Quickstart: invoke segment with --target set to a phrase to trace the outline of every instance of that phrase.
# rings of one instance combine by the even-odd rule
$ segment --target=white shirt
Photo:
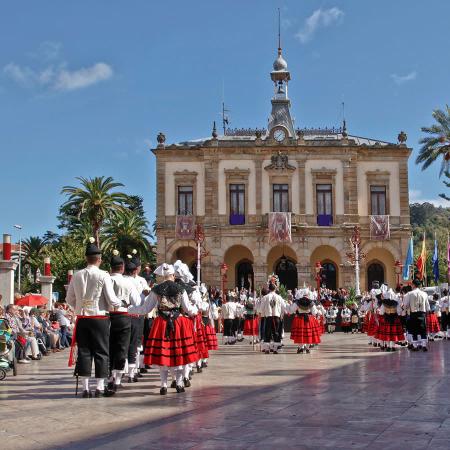
[[[69,285],[66,300],[68,304],[74,308],[76,315],[94,316],[97,315],[105,315],[109,309],[121,306],[121,302],[114,293],[111,277],[108,273],[100,269],[94,265],[90,265],[85,268],[75,273]]]
[[[450,302],[450,297],[448,296],[443,296],[439,301],[439,306],[442,312],[447,312],[448,314]]]
[[[318,314],[318,310],[314,304],[312,304],[308,307],[301,307],[296,303],[295,302],[291,304],[289,308],[289,312],[293,314],[297,312],[298,311],[301,313],[310,313],[315,316]]]
[[[111,277],[113,284],[113,288],[116,295],[121,302],[122,306],[114,310],[126,313],[128,306],[133,305],[141,305],[141,297],[139,294],[135,284],[130,277],[125,277],[120,273],[113,273]]]
[[[237,305],[235,302],[231,301],[224,303],[221,308],[222,314],[223,319],[235,319],[236,315]]]
[[[424,292],[417,288],[412,291],[406,294],[404,298],[404,305],[407,310],[412,313],[419,312],[427,312],[431,309],[428,300],[428,295]]]
[[[279,317],[286,312],[286,304],[282,297],[274,292],[272,292],[261,298],[259,310],[262,317]]]

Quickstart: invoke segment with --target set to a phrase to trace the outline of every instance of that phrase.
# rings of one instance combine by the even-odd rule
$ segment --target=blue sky
[[[223,87],[233,127],[262,127],[267,123],[272,87],[269,74],[276,52],[277,7],[282,8],[283,48],[291,72],[290,95],[297,126],[340,126],[341,102],[345,99],[348,128],[351,134],[393,141],[400,130],[405,130],[414,152],[410,162],[410,188],[413,200],[438,200],[438,193],[444,190],[436,166],[423,173],[414,165],[421,125],[432,124],[431,110],[449,103],[450,71],[448,23],[450,2],[444,0],[310,1],[269,1],[257,0],[133,2],[95,1],[59,2],[42,0],[38,2],[2,2],[0,18],[0,133],[2,210],[0,214],[0,233],[13,232],[12,224],[23,224],[25,236],[43,234],[47,229],[56,230],[58,206],[65,200],[60,194],[61,186],[74,184],[77,176],[109,175],[126,185],[126,193],[143,195],[149,220],[154,220],[155,192],[154,158],[148,149],[155,145],[157,132],[164,131],[169,142],[210,135],[213,120],[219,121]]]

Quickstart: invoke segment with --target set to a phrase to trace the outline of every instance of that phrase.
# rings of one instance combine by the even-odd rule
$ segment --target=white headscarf
[[[167,276],[174,275],[175,273],[175,271],[174,266],[166,263],[163,263],[163,264],[156,268],[156,269],[154,272],[156,275],[165,277]]]

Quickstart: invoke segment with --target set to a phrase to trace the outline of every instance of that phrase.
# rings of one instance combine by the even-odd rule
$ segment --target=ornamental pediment
[[[279,151],[279,152],[271,156],[271,164],[263,168],[267,171],[271,171],[282,172],[284,171],[291,172],[295,171],[295,167],[289,164],[288,155]]]

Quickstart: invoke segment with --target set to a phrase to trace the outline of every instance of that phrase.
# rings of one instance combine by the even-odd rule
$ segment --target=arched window
[[[236,266],[236,284],[239,289],[243,287],[248,290],[253,291],[254,289],[254,276],[252,263],[249,261],[240,261]]]
[[[337,288],[337,270],[335,264],[331,262],[321,262],[322,268],[321,276],[322,278],[322,287],[326,287],[327,289],[336,290]]]
[[[294,290],[298,285],[297,268],[295,263],[291,260],[283,256],[277,263],[275,269],[275,274],[279,277],[280,284],[282,284],[289,290]]]
[[[381,284],[384,283],[385,278],[384,269],[383,265],[377,262],[372,262],[374,263],[370,263],[367,269],[367,283],[368,283],[367,287],[369,291],[372,287],[372,285],[373,281],[377,281]]]

